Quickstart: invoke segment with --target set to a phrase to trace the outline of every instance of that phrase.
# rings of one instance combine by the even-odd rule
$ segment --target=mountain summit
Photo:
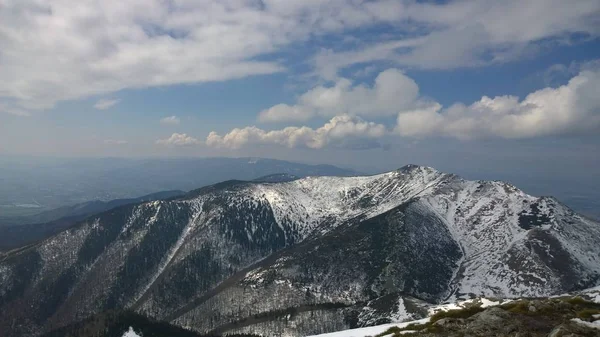
[[[310,177],[281,182],[256,182],[230,181],[197,190],[177,199],[123,206],[91,217],[78,225],[34,245],[24,247],[0,257],[0,331],[8,331],[8,336],[37,335],[111,309],[126,309],[203,333],[252,333],[267,336],[300,336],[421,316],[424,305],[478,296],[509,297],[549,296],[600,284],[600,224],[577,214],[553,198],[531,196],[504,182],[470,181],[423,166],[408,165],[397,170],[373,176],[341,177]]]

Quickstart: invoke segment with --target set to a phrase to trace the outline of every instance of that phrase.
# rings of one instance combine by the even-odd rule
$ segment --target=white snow
[[[365,177],[310,177],[280,184],[258,184],[253,187],[254,198],[262,198],[272,207],[277,223],[282,227],[292,228],[298,243],[309,235],[324,234],[348,220],[358,217],[370,218],[418,197],[418,203],[427,211],[431,211],[444,221],[453,239],[460,247],[463,253],[449,285],[447,301],[455,302],[465,298],[466,294],[499,298],[543,297],[554,294],[562,288],[560,275],[548,266],[548,261],[542,259],[554,258],[555,248],[548,243],[531,237],[532,231],[519,227],[519,214],[540,214],[550,220],[534,230],[545,232],[560,241],[562,247],[579,262],[586,273],[600,272],[600,250],[597,246],[600,236],[600,227],[574,215],[553,199],[528,195],[509,184],[495,181],[469,181],[425,167],[418,167]],[[545,258],[533,251],[530,244],[533,240],[545,254]],[[580,222],[566,226],[565,220],[574,219]]]
[[[311,336],[307,337],[365,337],[377,335],[382,333],[393,327],[403,328],[413,323],[420,324],[427,323],[430,317],[419,320],[399,323],[392,323],[368,327],[362,328],[352,329],[329,333]],[[514,299],[503,299],[495,301],[484,298],[478,298],[452,303],[447,303],[433,306],[428,309],[428,317],[440,311],[458,310],[473,305],[477,305],[483,308],[495,306],[508,303],[514,301]],[[576,318],[571,321],[596,329],[600,329],[600,314],[598,315],[593,315],[594,322],[587,322]],[[582,294],[596,293],[600,300],[600,286],[580,292]],[[556,295],[552,297],[557,297],[572,296],[573,294]],[[412,332],[407,330],[399,333],[404,334]]]
[[[371,176],[349,177],[309,177],[285,183],[273,184],[256,184],[251,187],[254,197],[266,200],[273,210],[277,223],[283,228],[284,223],[292,225],[302,239],[310,234],[316,229],[321,233],[325,233],[333,228],[322,225],[333,221],[333,227],[347,220],[362,215],[369,217],[375,216],[402,204],[412,198],[432,192],[434,188],[446,175],[431,168],[421,167],[409,172],[395,171]]]
[[[600,304],[600,286],[597,286],[580,292],[581,295],[583,295],[589,299],[589,300],[594,302]]]
[[[512,300],[502,300],[494,301],[484,298],[477,298],[468,300],[442,304],[430,307],[428,310],[428,315],[430,316],[436,313],[441,311],[458,310],[474,305],[476,305],[482,308],[485,308],[507,303],[512,302]]]
[[[70,267],[77,260],[79,251],[85,241],[91,230],[90,228],[97,224],[99,220],[94,220],[93,225],[85,224],[78,228],[64,231],[48,239],[39,246],[37,250],[42,260],[42,267],[37,276],[35,282],[37,284],[43,276],[52,275],[60,275],[60,273]]]
[[[582,320],[578,318],[571,319],[571,321],[572,321],[590,328],[599,329],[600,331],[600,321],[589,322],[585,321]]]
[[[464,294],[473,293],[482,296],[506,298],[523,297],[538,297],[550,295],[561,287],[559,277],[535,254],[524,243],[530,241],[530,231],[519,227],[519,213],[531,213],[531,205],[539,203],[538,210],[549,218],[550,223],[540,229],[556,234],[554,229],[557,225],[557,220],[554,216],[554,209],[547,205],[545,198],[538,198],[528,195],[508,184],[500,182],[470,181],[457,178],[442,188],[438,189],[432,194],[422,198],[421,202],[446,222],[447,227],[455,241],[459,244],[464,255],[451,283],[451,294],[459,293]],[[587,254],[598,253],[598,249],[589,249]],[[446,300],[455,301],[460,299],[453,295]],[[512,268],[516,263],[527,268]],[[547,245],[547,255],[551,255]]]
[[[424,319],[409,322],[399,323],[393,323],[361,328],[347,330],[317,335],[309,336],[307,337],[364,337],[377,335],[382,333],[393,327],[403,328],[411,324],[423,324],[429,322],[429,317]]]
[[[404,303],[404,300],[402,296],[399,296],[398,301],[397,311],[390,317],[392,321],[400,321],[405,319],[410,316],[410,315],[406,309],[406,307]]]
[[[127,331],[121,336],[124,337],[141,337],[143,336],[138,334],[134,331],[133,327],[130,326],[128,331]]]

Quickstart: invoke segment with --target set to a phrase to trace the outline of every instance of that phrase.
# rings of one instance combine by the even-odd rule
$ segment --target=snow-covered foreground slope
[[[313,177],[277,183],[231,181],[200,189],[183,198],[121,207],[93,217],[53,237],[2,257],[0,263],[0,329],[14,329],[15,333],[32,335],[113,308],[125,308],[204,333],[245,332],[276,336],[292,336],[421,317],[428,303],[438,303],[480,296],[504,298],[554,295],[600,283],[600,224],[576,214],[552,198],[533,197],[503,182],[470,181],[426,167],[410,165],[395,171],[367,177]]]
[[[431,305],[427,310],[427,317],[418,320],[400,321],[393,323],[382,324],[368,327],[343,330],[334,332],[308,336],[306,337],[370,337],[383,334],[391,328],[404,328],[414,324],[423,324],[429,322],[432,315],[439,312],[444,312],[452,310],[460,310],[475,306],[482,308],[487,308],[510,303],[516,301],[520,301],[520,299],[513,299],[491,300],[483,297],[474,299],[438,305]],[[567,298],[580,297],[598,304],[600,304],[600,286],[568,294],[563,294],[554,298]],[[572,321],[594,329],[600,329],[600,314],[594,316],[596,321],[590,322],[575,318]],[[413,330],[407,330],[406,334]]]
[[[317,335],[307,336],[310,337],[368,337],[381,334],[394,327],[401,328],[405,328],[412,324],[423,324],[429,322],[430,318],[426,317],[418,320],[400,321],[394,323],[382,324],[368,327],[351,329]],[[477,299],[461,301],[454,303],[450,303],[439,305],[432,305],[427,310],[429,316],[441,311],[458,310],[471,306],[476,305],[482,308],[486,308],[509,302],[511,300],[491,300],[484,298],[479,298]]]
[[[411,324],[421,324],[426,323],[430,320],[427,318],[418,320],[400,323],[383,324],[375,326],[360,328],[351,329],[340,331],[322,334],[309,336],[307,337],[369,337],[381,334],[385,332],[389,329],[395,327],[400,328],[404,328]]]

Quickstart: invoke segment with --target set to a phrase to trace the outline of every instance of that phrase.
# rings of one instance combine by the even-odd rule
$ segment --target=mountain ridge
[[[65,206],[49,211],[45,211],[30,217],[19,219],[25,221],[30,221],[29,223],[23,224],[0,226],[0,251],[5,251],[38,241],[66,229],[90,216],[121,206],[131,204],[135,204],[147,201],[170,199],[186,194],[186,192],[175,190],[154,193],[135,198],[118,199],[107,201],[94,200],[69,206]]]
[[[402,317],[418,317],[422,300],[431,303],[467,298],[473,295],[507,297],[548,295],[597,284],[600,276],[599,248],[593,243],[600,239],[600,224],[580,216],[553,199],[529,196],[506,182],[470,181],[423,166],[408,165],[396,170],[372,176],[336,177],[310,177],[279,183],[229,181],[203,188],[174,199],[124,206],[101,214],[36,245],[4,257],[0,263],[0,308],[11,308],[0,319],[0,326],[22,334],[8,322],[24,319],[14,307],[30,307],[37,322],[28,333],[36,334],[112,308],[132,308],[144,315],[202,333],[221,332],[295,336],[383,322]],[[241,327],[232,323],[245,318],[256,323]],[[321,317],[310,325],[311,317]],[[49,290],[53,296],[42,296]]]

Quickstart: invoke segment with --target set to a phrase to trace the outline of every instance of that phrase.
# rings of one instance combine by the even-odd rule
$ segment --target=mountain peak
[[[427,166],[415,164],[408,164],[406,165],[401,167],[396,171],[407,172],[421,171],[434,172],[440,172],[434,168]]]

